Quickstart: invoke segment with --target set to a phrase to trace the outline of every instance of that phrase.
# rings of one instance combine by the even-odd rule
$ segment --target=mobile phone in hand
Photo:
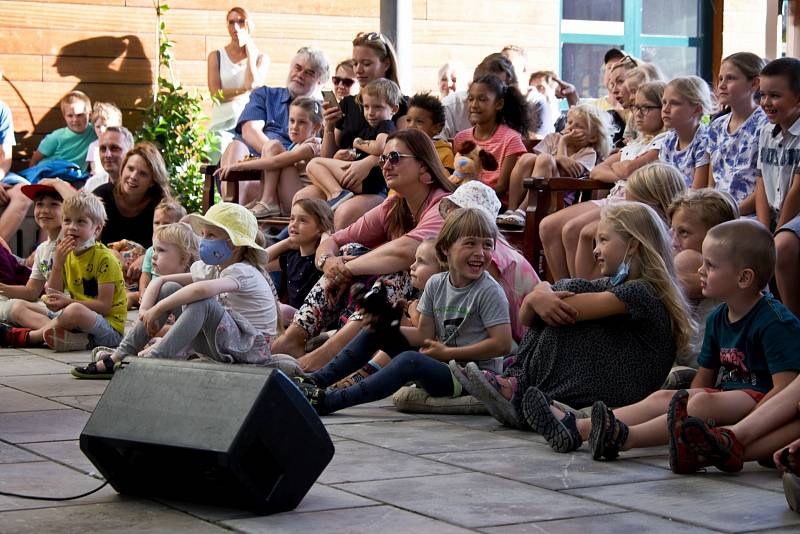
[[[325,102],[330,106],[338,106],[338,102],[334,92],[329,90],[323,90],[322,95]]]

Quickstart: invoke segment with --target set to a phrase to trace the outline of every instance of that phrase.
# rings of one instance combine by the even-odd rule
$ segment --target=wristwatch
[[[317,262],[317,269],[321,271],[324,269],[324,265],[326,261],[330,256],[331,258],[331,254],[329,254],[325,253],[320,256]]]

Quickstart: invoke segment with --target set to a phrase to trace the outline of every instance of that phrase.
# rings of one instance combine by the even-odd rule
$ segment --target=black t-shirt
[[[366,138],[358,134],[370,126],[364,116],[363,107],[358,104],[354,96],[350,95],[340,100],[339,105],[345,116],[337,123],[336,128],[341,130],[340,142],[338,148],[343,149],[347,149],[352,148],[353,140],[357,137]],[[408,107],[407,102],[407,97],[403,96],[400,103],[398,112],[394,115],[392,120],[396,123],[399,118],[407,114]]]
[[[377,126],[373,127],[368,125],[355,136],[359,137],[363,140],[374,141],[379,134],[390,134],[396,130],[396,124],[391,120],[386,120],[380,122]],[[363,159],[369,155],[365,152],[358,150],[356,159],[359,160]]]
[[[134,241],[146,248],[152,246],[153,222],[155,208],[161,199],[154,199],[137,215],[133,217],[125,217],[118,211],[113,193],[113,186],[110,182],[100,186],[93,191],[104,203],[107,216],[107,222],[101,233],[100,239],[102,243],[107,244],[125,239]]]
[[[315,254],[313,253],[307,256],[301,256],[300,251],[296,250],[290,250],[279,256],[279,263],[281,270],[284,274],[282,281],[281,294],[286,296],[286,303],[298,310],[304,302],[306,296],[322,275],[322,272],[318,270],[314,264]]]

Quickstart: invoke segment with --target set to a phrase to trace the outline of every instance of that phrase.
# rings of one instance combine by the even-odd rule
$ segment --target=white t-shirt
[[[57,244],[57,240],[49,239],[37,246],[35,251],[33,264],[31,270],[30,278],[36,280],[47,281],[52,270],[54,251]]]
[[[92,163],[92,177],[87,181],[86,188],[92,180],[98,185],[93,186],[96,187],[108,181],[108,174],[103,167],[102,164],[99,151],[99,140],[95,140],[88,146],[86,159],[87,163]],[[87,191],[91,191],[95,188],[87,189]]]
[[[759,140],[759,155],[757,167],[759,173],[762,177],[768,203],[773,210],[775,219],[782,206],[795,175],[800,173],[800,118],[792,125],[787,132],[783,132],[779,125],[768,125],[762,128]]]
[[[201,281],[222,278],[229,278],[235,281],[238,287],[237,291],[223,293],[218,296],[221,304],[228,310],[235,310],[250,322],[253,327],[270,337],[277,335],[277,308],[274,296],[265,276],[255,267],[247,263],[236,263],[220,271],[218,267],[205,264],[201,261],[197,261],[189,268],[193,281]]]

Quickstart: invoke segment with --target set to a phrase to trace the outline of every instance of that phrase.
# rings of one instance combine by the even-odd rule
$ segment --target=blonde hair
[[[86,109],[87,114],[91,115],[92,111],[92,105],[91,100],[88,95],[81,91],[77,90],[74,90],[67,93],[63,96],[59,102],[59,106],[63,109],[62,107],[75,101],[80,101],[84,102]]]
[[[438,273],[447,270],[447,262],[440,259],[436,248],[438,237],[431,237],[423,240],[420,243],[417,247],[417,251],[424,245],[430,246],[433,253],[434,260],[436,261],[436,265],[438,269]]]
[[[390,41],[382,34],[375,32],[360,32],[352,42],[352,47],[362,47],[369,48],[374,51],[381,61],[389,60],[389,66],[383,77],[390,80],[399,85],[397,58],[396,52]]]
[[[696,190],[687,190],[672,200],[666,212],[670,221],[679,209],[693,210],[700,219],[706,230],[725,222],[739,218],[738,206],[730,194],[714,189],[705,188]]]
[[[155,229],[153,236],[153,241],[157,240],[160,242],[173,245],[179,248],[186,263],[186,271],[199,257],[199,238],[192,230],[191,226],[185,223],[177,222],[169,224],[163,225]]]
[[[639,84],[656,81],[660,81],[664,80],[664,76],[660,69],[655,64],[640,62],[638,66],[628,71],[625,76],[626,81],[629,79],[636,79]]]
[[[612,136],[614,128],[610,114],[593,105],[584,104],[580,104],[573,107],[569,110],[568,114],[575,114],[585,119],[587,124],[588,132],[588,136],[596,135],[596,140],[592,147],[596,150],[598,160],[604,159],[609,153],[612,142]]]
[[[72,217],[82,215],[86,216],[96,224],[102,227],[105,223],[107,219],[106,211],[103,202],[95,195],[84,190],[80,190],[63,201],[61,211],[62,215],[62,219],[68,216]]]
[[[91,120],[94,124],[99,119],[103,119],[106,126],[115,126],[119,127],[122,126],[122,114],[120,109],[112,103],[104,102],[95,102],[91,116]]]
[[[638,242],[638,247],[631,257],[637,261],[641,280],[649,284],[666,308],[671,320],[671,328],[678,355],[684,354],[691,349],[691,341],[696,329],[696,324],[692,317],[689,306],[675,277],[672,255],[671,241],[666,223],[651,207],[639,202],[630,202],[626,201],[607,206],[604,211],[602,217],[625,242]]]
[[[154,211],[162,211],[168,213],[172,219],[172,223],[177,223],[187,214],[186,210],[182,205],[172,198],[166,198],[161,200],[154,210]]]
[[[484,212],[477,208],[457,208],[448,214],[438,235],[435,246],[437,259],[442,263],[447,264],[447,251],[460,237],[477,237],[482,238],[489,237],[496,241],[497,237],[497,227],[494,221],[490,221]]]
[[[728,259],[739,269],[749,268],[754,271],[755,283],[751,286],[759,291],[769,283],[775,272],[776,253],[773,235],[765,227],[756,221],[749,219],[739,219],[722,223],[710,229],[707,233],[707,238],[713,239],[717,244],[725,250]]]
[[[667,88],[672,88],[685,100],[692,106],[700,106],[702,109],[702,114],[708,114],[713,112],[716,105],[716,101],[710,90],[709,86],[702,78],[692,75],[693,76],[678,77],[673,79],[667,83]]]
[[[668,219],[667,212],[674,198],[686,191],[685,178],[675,167],[667,163],[655,162],[634,171],[628,179],[626,186],[626,197],[633,196],[627,200],[634,200],[652,207],[665,223]]]
[[[398,106],[402,98],[402,93],[398,85],[391,80],[384,78],[379,78],[367,84],[364,88],[364,94],[368,95],[375,98],[382,98],[390,107]]]

